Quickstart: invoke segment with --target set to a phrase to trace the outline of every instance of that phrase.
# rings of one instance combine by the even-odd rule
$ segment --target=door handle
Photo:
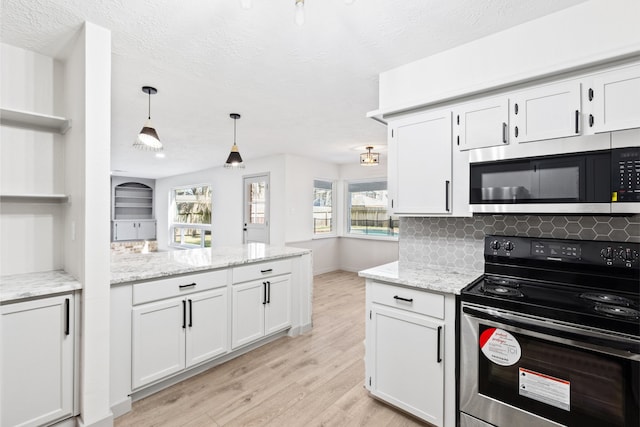
[[[182,300],[183,318],[182,328],[185,329],[186,329],[186,301],[184,300]]]
[[[262,304],[265,305],[266,305],[267,301],[267,282],[263,282],[263,300]]]
[[[68,297],[66,300],[65,298],[65,335],[69,336],[70,332],[70,301]]]
[[[188,326],[191,327],[193,326],[193,321],[192,316],[193,312],[192,305],[192,300],[190,299],[188,300],[189,304],[189,322]]]
[[[507,126],[506,122],[503,122],[502,131],[502,142],[506,144],[507,142]]]
[[[451,181],[447,180],[445,182],[445,208],[448,213],[450,211],[449,200],[449,192],[450,182]]]
[[[575,110],[575,133],[578,134],[579,132],[579,126],[580,112],[579,110]]]
[[[265,282],[267,283],[267,303],[270,303],[270,298],[271,282],[269,281]]]
[[[438,326],[437,329],[437,363],[441,363],[442,362],[441,353],[441,338],[442,326]]]

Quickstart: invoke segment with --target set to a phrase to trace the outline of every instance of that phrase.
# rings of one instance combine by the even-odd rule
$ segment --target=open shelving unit
[[[71,127],[71,120],[66,118],[7,108],[0,108],[0,124],[4,126],[16,127],[19,128],[61,134],[65,134]]]
[[[141,219],[153,219],[153,188],[138,182],[125,182],[114,187],[114,220]]]

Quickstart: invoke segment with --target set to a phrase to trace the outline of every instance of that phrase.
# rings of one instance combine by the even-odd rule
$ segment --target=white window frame
[[[343,237],[365,239],[377,240],[398,241],[399,233],[392,235],[381,235],[367,234],[351,233],[351,194],[349,190],[350,184],[363,184],[381,182],[389,183],[386,177],[381,177],[379,178],[344,180],[344,216],[343,214],[344,222],[344,232]],[[388,193],[388,186],[387,191]]]
[[[212,189],[212,184],[194,184],[192,185],[184,185],[173,187],[171,189],[169,199],[170,203],[169,210],[169,216],[170,220],[169,225],[168,245],[173,248],[184,249],[204,248],[205,246],[206,236],[205,231],[212,232],[212,223],[206,224],[175,222],[176,205],[175,196],[175,191],[183,189],[201,187],[208,187]],[[184,243],[184,231],[187,229],[196,229],[201,230],[200,237],[200,245]],[[174,243],[174,237],[176,229],[181,229],[181,243]],[[211,221],[213,221],[213,206],[211,206]],[[213,204],[213,195],[210,203]],[[211,244],[213,245],[213,235]]]
[[[337,236],[337,184],[336,180],[320,178],[315,178],[313,182],[312,192],[316,187],[316,181],[320,181],[331,184],[331,190],[332,194],[331,201],[331,220],[330,224],[331,230],[329,233],[315,233],[315,214],[312,208],[312,231],[313,239],[318,239],[338,237]]]

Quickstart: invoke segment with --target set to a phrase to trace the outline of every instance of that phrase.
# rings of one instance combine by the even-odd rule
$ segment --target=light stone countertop
[[[401,263],[397,261],[391,263],[375,267],[365,270],[359,272],[359,276],[366,278],[412,287],[419,288],[427,290],[459,295],[462,288],[469,284],[484,273],[481,271],[467,270],[448,267],[432,266],[410,263]]]
[[[267,245],[260,243],[250,243],[243,245],[200,249],[178,250],[163,252],[153,252],[146,254],[119,254],[111,256],[111,285],[202,271],[235,266],[284,258],[306,254],[311,250],[288,247]]]
[[[0,303],[6,303],[31,298],[68,292],[81,289],[82,285],[73,276],[62,270],[49,271],[10,275],[0,276]]]

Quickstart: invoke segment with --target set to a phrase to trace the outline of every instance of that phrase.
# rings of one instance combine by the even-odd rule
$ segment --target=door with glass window
[[[244,205],[243,238],[244,243],[256,242],[269,243],[269,174],[259,175],[245,176],[243,180],[244,182],[244,194],[243,201]]]

